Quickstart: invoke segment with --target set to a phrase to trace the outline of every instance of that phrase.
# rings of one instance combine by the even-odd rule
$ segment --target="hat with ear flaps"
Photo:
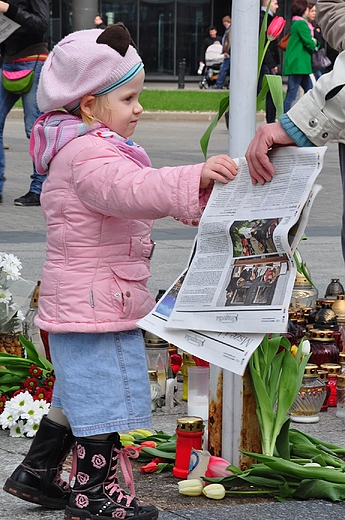
[[[44,113],[64,107],[67,111],[72,112],[78,109],[80,101],[84,95],[101,96],[125,84],[138,74],[143,67],[141,59],[137,52],[128,29],[120,22],[109,26],[104,30],[94,29],[77,31],[67,36],[54,46],[42,68],[37,93],[37,101],[39,109]]]

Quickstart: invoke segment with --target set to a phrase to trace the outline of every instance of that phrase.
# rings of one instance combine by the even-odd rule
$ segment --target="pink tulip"
[[[220,457],[214,456],[211,455],[209,461],[207,469],[205,473],[205,477],[223,477],[232,475],[231,471],[227,470],[227,468],[230,464],[229,462],[224,459]]]
[[[276,17],[275,16],[267,29],[267,37],[270,41],[274,40],[278,38],[282,32],[286,23],[285,19],[283,17],[277,16]]]

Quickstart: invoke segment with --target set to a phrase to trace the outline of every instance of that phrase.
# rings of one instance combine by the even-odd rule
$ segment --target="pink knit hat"
[[[42,69],[37,92],[37,100],[39,108],[43,113],[64,107],[67,111],[71,112],[79,108],[79,102],[83,96],[88,94],[100,96],[121,86],[132,79],[143,67],[142,61],[135,48],[129,32],[121,22],[108,26],[104,31],[97,29],[83,30],[72,33],[61,40],[50,53]]]

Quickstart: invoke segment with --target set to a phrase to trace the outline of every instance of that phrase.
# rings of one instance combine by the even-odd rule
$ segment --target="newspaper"
[[[223,333],[188,330],[184,330],[170,329],[166,328],[167,321],[176,301],[176,297],[178,293],[187,270],[175,281],[155,307],[152,312],[138,322],[138,326],[145,330],[153,333],[171,343],[177,346],[181,349],[210,363],[242,376],[252,354],[262,341],[264,334]],[[196,241],[194,244],[188,264],[189,264],[194,255]]]
[[[6,40],[10,35],[11,34],[20,27],[20,25],[6,17],[3,13],[0,13],[0,43]]]
[[[271,182],[263,185],[252,185],[245,158],[236,159],[239,169],[236,179],[226,184],[216,183],[199,225],[199,229],[186,268],[158,302],[152,312],[138,322],[138,326],[155,334],[178,347],[215,365],[242,376],[252,354],[262,340],[265,333],[285,333],[287,328],[289,304],[297,270],[293,255],[304,233],[313,201],[322,187],[314,183],[322,168],[326,147],[299,148],[295,147],[282,147],[271,152],[270,158],[277,171]]]
[[[286,331],[288,320],[288,310],[296,274],[296,267],[293,254],[304,232],[315,196],[321,188],[315,181],[322,168],[325,147],[317,148],[282,147],[273,151],[270,158],[276,169],[272,181],[263,185],[251,183],[247,164],[244,158],[237,159],[239,168],[237,178],[227,184],[216,183],[199,225],[195,252],[186,273],[181,278],[176,300],[166,324],[168,328],[204,330],[216,332],[281,333]]]

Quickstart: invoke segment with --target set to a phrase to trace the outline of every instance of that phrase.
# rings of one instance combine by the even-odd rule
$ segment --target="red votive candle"
[[[186,416],[178,419],[176,431],[177,436],[175,464],[172,471],[173,475],[181,479],[186,479],[189,471],[190,456],[193,448],[198,450],[202,449],[203,424],[203,420],[201,417],[191,416]]]

